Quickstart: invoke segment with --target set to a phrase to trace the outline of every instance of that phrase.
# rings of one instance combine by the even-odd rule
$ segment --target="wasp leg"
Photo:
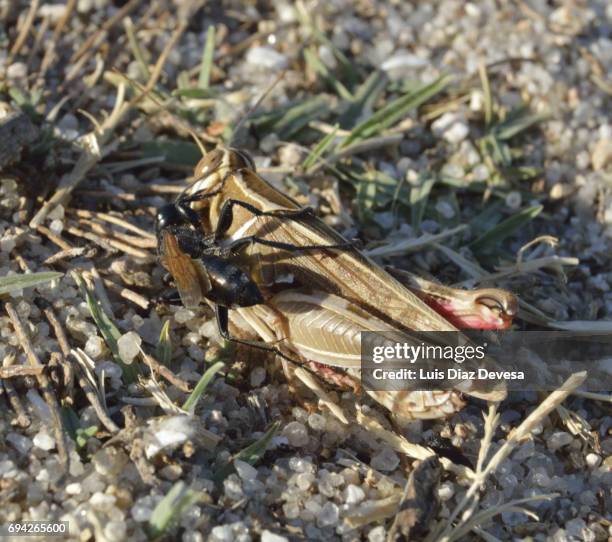
[[[256,348],[265,351],[270,352],[298,366],[302,366],[304,364],[287,356],[281,352],[278,348],[271,346],[259,341],[240,339],[232,336],[229,332],[229,318],[227,306],[216,305],[215,308],[215,313],[219,332],[224,339],[228,341],[237,343]]]
[[[203,189],[189,195],[185,194],[191,187],[189,186],[184,189],[175,200],[175,205],[181,208],[189,208],[189,204],[195,202],[211,198],[221,193],[230,173],[229,171],[222,179],[219,188],[206,193]]]
[[[286,209],[271,211],[262,211],[254,206],[241,200],[229,199],[223,205],[220,212],[215,233],[216,239],[219,239],[230,227],[233,221],[233,206],[240,206],[256,216],[267,216],[285,219],[296,220],[303,217],[310,217],[314,215],[313,209],[309,207],[294,210]]]
[[[248,236],[234,241],[226,248],[230,251],[234,251],[248,245],[258,244],[287,251],[296,252],[306,250],[339,249],[346,249],[351,248],[355,245],[349,242],[339,244],[325,245],[298,245],[268,240],[254,236]]]

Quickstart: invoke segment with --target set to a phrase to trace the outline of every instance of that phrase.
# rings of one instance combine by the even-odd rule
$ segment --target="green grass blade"
[[[320,43],[330,49],[337,60],[339,64],[339,71],[341,74],[343,79],[347,81],[351,87],[358,82],[358,74],[355,68],[355,63],[353,62],[338,48],[334,44],[326,35],[316,28],[314,24],[311,24],[310,26],[314,38]]]
[[[524,113],[522,114],[518,114],[506,120],[495,128],[495,132],[497,139],[503,141],[508,140],[531,127],[547,119],[548,115],[539,113],[535,114]]]
[[[488,246],[499,243],[511,235],[516,231],[522,228],[532,220],[539,215],[543,208],[540,204],[522,210],[502,222],[485,233],[469,245],[472,250],[479,251]]]
[[[210,77],[214,58],[215,36],[215,27],[212,25],[208,27],[205,45],[203,51],[198,80],[198,87],[201,89],[208,89],[210,82]]]
[[[143,81],[148,81],[150,78],[150,71],[143,51],[133,29],[133,24],[130,18],[126,17],[124,20],[124,27],[128,38],[128,42],[139,67]]]
[[[356,197],[358,217],[359,221],[364,224],[370,220],[372,216],[374,204],[377,203],[377,196],[378,188],[372,171],[367,171],[361,178],[357,187]]]
[[[38,273],[34,273],[22,274],[0,277],[0,295],[27,288],[32,287],[49,282],[63,276],[63,273],[59,272],[40,272]]]
[[[200,498],[198,493],[192,490],[182,481],[178,481],[172,487],[155,508],[152,513],[148,523],[147,531],[150,537],[154,539],[158,538],[165,534],[170,527],[176,523],[186,508],[197,502]]]
[[[275,421],[262,437],[236,454],[233,460],[241,460],[254,465],[264,454],[270,442],[280,428],[280,421]]]
[[[327,103],[321,98],[313,98],[297,105],[289,109],[271,126],[271,130],[278,134],[279,139],[290,139],[310,122],[326,114],[329,109]]]
[[[394,100],[376,112],[369,118],[355,127],[351,134],[344,139],[340,146],[343,149],[355,141],[370,137],[377,134],[390,127],[406,116],[409,111],[418,107],[446,88],[452,80],[452,76],[442,76],[430,84],[419,87],[418,91],[408,93]]]
[[[316,145],[304,162],[303,167],[307,174],[312,167],[316,164],[319,159],[325,152],[333,142],[335,138],[338,129],[338,125],[336,124],[331,132],[324,136],[320,142]]]
[[[183,410],[192,413],[195,411],[196,406],[209,384],[212,380],[216,373],[225,367],[225,362],[219,361],[207,369],[188,398],[183,405]]]
[[[411,189],[410,194],[411,225],[415,230],[419,229],[424,217],[430,193],[437,179],[433,174],[422,179],[418,186]]]
[[[74,272],[73,277],[86,301],[91,315],[112,354],[114,359],[122,367],[124,383],[129,384],[137,381],[138,371],[135,362],[128,365],[124,363],[119,355],[118,340],[121,336],[121,332],[119,330],[108,316],[93,293],[87,286],[85,282],[79,274]]]
[[[387,86],[388,79],[385,73],[377,70],[372,73],[359,87],[355,93],[354,100],[345,113],[340,117],[339,122],[340,126],[345,129],[353,128],[364,113],[364,111],[372,109],[380,96]]]
[[[501,201],[495,201],[486,206],[487,207],[472,219],[469,224],[470,230],[474,232],[487,231],[496,226],[499,222],[504,203]]]
[[[172,96],[192,99],[203,100],[207,100],[215,98],[219,93],[213,89],[209,88],[204,89],[202,88],[180,88],[172,91]]]
[[[232,459],[232,461],[223,466],[214,476],[213,478],[216,483],[220,483],[232,473],[234,469],[233,461],[238,460],[244,461],[252,465],[256,463],[264,454],[270,442],[279,430],[281,423],[280,421],[275,421],[262,437],[236,454]]]
[[[172,358],[172,353],[173,347],[170,335],[170,320],[166,320],[163,325],[160,334],[156,348],[156,357],[158,361],[165,365],[169,364]]]
[[[316,53],[309,49],[304,50],[304,56],[306,63],[313,72],[321,76],[332,86],[340,98],[351,102],[354,99],[351,93],[328,69],[318,57]]]

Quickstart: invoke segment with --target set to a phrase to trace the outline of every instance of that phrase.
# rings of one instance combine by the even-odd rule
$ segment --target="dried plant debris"
[[[609,2],[363,2],[277,1],[270,3],[79,0],[54,3],[0,0],[0,524],[28,520],[69,521],[69,540],[287,541],[292,540],[472,540],[597,541],[612,538],[612,417],[609,394],[575,391],[581,375],[551,394],[513,393],[498,406],[472,401],[450,418],[399,427],[367,397],[329,386],[304,368],[283,371],[276,361],[255,350],[224,345],[209,309],[184,308],[157,259],[155,211],[181,193],[202,153],[221,143],[247,149],[263,177],[362,246],[375,261],[452,287],[501,287],[518,295],[520,306],[516,328],[611,332],[612,313],[612,158],[610,9]]]

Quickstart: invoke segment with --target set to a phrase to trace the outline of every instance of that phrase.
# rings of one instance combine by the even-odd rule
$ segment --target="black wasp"
[[[238,339],[230,335],[228,310],[264,303],[264,295],[240,260],[244,249],[252,245],[261,245],[289,252],[311,251],[327,249],[345,249],[353,245],[349,243],[326,245],[308,245],[302,246],[267,240],[254,235],[228,241],[224,236],[233,223],[233,208],[241,207],[257,217],[267,216],[280,220],[294,220],[313,215],[313,210],[307,207],[296,210],[278,210],[265,212],[241,200],[229,199],[223,204],[214,233],[204,232],[198,213],[191,207],[191,203],[209,198],[219,191],[205,193],[201,191],[189,195],[181,194],[174,203],[159,208],[156,220],[156,228],[159,257],[174,279],[183,303],[187,307],[197,307],[204,298],[214,304],[217,323],[221,335],[224,339],[248,345],[278,354],[285,359],[289,359],[276,348],[261,342]]]

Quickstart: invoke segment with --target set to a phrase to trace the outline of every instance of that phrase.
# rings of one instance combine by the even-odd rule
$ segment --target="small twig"
[[[150,302],[147,298],[133,291],[106,278],[102,278],[103,282],[105,286],[118,293],[122,297],[127,300],[128,300],[145,309],[149,309]]]
[[[73,248],[64,249],[58,252],[47,258],[43,261],[43,265],[51,265],[63,260],[67,259],[71,259],[82,255],[89,250],[87,247],[75,247]]]
[[[0,367],[0,379],[5,379],[18,377],[25,376],[38,376],[44,371],[44,367],[33,367],[23,366],[17,365],[19,366]]]
[[[46,402],[49,407],[51,414],[60,463],[66,468],[68,464],[68,456],[66,446],[65,435],[62,427],[61,416],[57,399],[52,391],[49,379],[45,373],[41,372],[37,377],[42,392]],[[31,366],[36,367],[44,368],[33,349],[32,345],[20,319],[18,314],[10,302],[5,304],[6,311],[12,323],[19,341]]]
[[[87,232],[75,226],[69,226],[65,230],[72,235],[84,238],[94,243],[104,249],[112,253],[119,251],[121,251],[146,261],[151,261],[155,258],[150,253],[130,246],[120,241],[111,239],[104,239],[98,235],[92,232]]]
[[[74,247],[46,227],[42,225],[37,225],[36,230],[45,236],[51,241],[58,246],[63,250],[68,250]]]
[[[13,257],[18,264],[21,270],[25,273],[31,273],[32,271],[31,267],[29,265],[26,261],[21,254],[17,254]]]
[[[109,243],[112,239],[111,235],[114,236],[116,240],[130,244],[137,248],[143,248],[147,249],[156,247],[157,245],[155,238],[144,238],[139,236],[135,236],[111,230],[110,230],[98,221],[91,220],[84,218],[80,218],[79,223],[90,227],[92,231],[108,239]]]
[[[152,356],[148,354],[144,354],[144,359],[154,373],[155,372],[167,380],[176,387],[187,393],[191,391],[189,383],[176,375],[169,369]]]
[[[0,385],[3,385],[8,400],[16,415],[16,423],[21,427],[28,427],[31,423],[29,416],[28,416],[19,396],[11,382],[7,380],[0,380]]]
[[[483,469],[477,472],[474,480],[446,521],[446,526],[442,526],[436,533],[430,533],[431,538],[443,542],[449,542],[455,539],[452,534],[459,530],[464,523],[473,515],[477,500],[475,500],[477,493],[488,477],[510,454],[517,445],[525,438],[530,435],[537,423],[546,417],[573,392],[583,383],[587,375],[585,371],[571,375],[558,390],[554,391],[535,409],[529,415],[520,425],[509,433],[506,440]],[[467,508],[470,513],[465,515],[465,519],[459,522],[458,526],[453,526],[453,521]]]
[[[27,59],[26,64],[28,68],[28,73],[32,72],[31,64],[33,60],[38,53],[40,47],[43,42],[45,36],[46,36],[49,25],[49,16],[43,18],[42,22],[38,28],[36,34],[33,46],[30,48]]]
[[[106,213],[98,212],[94,212],[86,210],[76,209],[74,211],[77,216],[83,218],[96,218],[120,226],[129,231],[131,231],[147,239],[155,239],[155,235],[134,225],[128,221],[117,216]]]
[[[72,399],[74,384],[74,372],[73,365],[68,361],[71,349],[65,332],[61,324],[52,308],[50,307],[44,309],[44,313],[53,330],[61,350],[62,356],[61,362],[64,372],[64,386],[66,390],[66,395]]]
[[[70,60],[70,64],[73,64],[83,56],[87,56],[88,57],[95,52],[96,52],[100,44],[105,42],[104,37],[108,31],[132,11],[139,6],[142,0],[131,0],[127,3],[111,17],[104,22],[102,26],[87,39],[81,46],[78,51],[74,54]]]
[[[105,426],[107,430],[113,434],[117,433],[121,430],[110,417],[101,401],[96,389],[87,377],[85,370],[81,365],[82,361],[78,356],[86,356],[83,352],[77,349],[70,353],[79,361],[78,370],[79,372],[77,381],[79,385],[83,390],[86,397],[94,409],[101,423]]]
[[[53,41],[57,41],[64,28],[66,24],[70,19],[75,8],[78,0],[68,0],[66,4],[64,13],[58,22],[54,30],[53,37]]]
[[[23,25],[15,42],[10,51],[9,56],[5,64],[7,66],[11,64],[13,60],[18,54],[20,50],[27,38],[37,12],[39,4],[39,0],[32,0],[29,10]]]

